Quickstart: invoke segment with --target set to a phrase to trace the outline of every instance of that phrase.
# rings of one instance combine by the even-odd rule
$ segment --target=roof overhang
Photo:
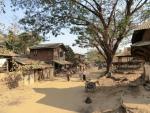
[[[71,65],[72,63],[68,61],[64,60],[53,60],[53,62],[54,62],[61,65]]]

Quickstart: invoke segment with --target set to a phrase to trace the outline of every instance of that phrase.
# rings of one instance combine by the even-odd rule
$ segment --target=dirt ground
[[[31,86],[21,86],[15,89],[10,90],[4,87],[0,87],[0,113],[126,113],[127,111],[131,111],[134,113],[150,113],[149,106],[150,108],[150,92],[146,91],[142,86],[136,86],[132,84],[139,84],[136,82],[140,76],[140,74],[115,74],[113,79],[103,77],[98,80],[97,88],[96,92],[92,93],[86,93],[84,89],[84,82],[79,79],[78,75],[74,75],[68,83],[65,77],[58,77],[53,81],[46,81],[35,84]],[[101,70],[97,70],[97,68],[93,68],[88,70],[88,78],[92,79],[92,80],[96,82]],[[92,104],[85,104],[85,100],[88,96],[92,99]]]

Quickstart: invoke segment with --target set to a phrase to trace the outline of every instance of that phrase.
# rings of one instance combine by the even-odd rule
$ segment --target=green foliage
[[[11,31],[9,31],[7,36],[7,40],[5,41],[6,47],[8,50],[12,50],[13,52],[17,52],[18,50],[18,44],[20,43],[18,43],[16,35]]]
[[[39,43],[43,40],[43,37],[39,36],[37,33],[31,32],[32,33],[23,32],[25,33],[20,33],[22,34],[18,35],[20,48],[20,53],[22,50],[25,55],[26,53],[28,48]]]
[[[10,73],[9,73],[8,77],[5,77],[6,84],[9,89],[11,89],[15,88],[19,86],[19,81],[22,79],[20,74],[16,72],[12,72]]]
[[[90,50],[87,54],[87,58],[89,62],[103,62],[104,60],[104,58],[99,54],[97,50]]]
[[[74,62],[75,58],[75,55],[71,47],[67,46],[65,46],[66,48],[66,53],[65,54],[67,62],[68,61]]]
[[[37,44],[43,40],[43,37],[39,36],[37,33],[33,32],[29,33],[25,32],[18,35],[16,35],[11,31],[9,31],[7,38],[6,42],[5,40],[6,48],[10,50],[11,50],[16,53],[21,54],[27,54],[27,49],[32,46],[36,44]]]
[[[5,13],[4,7],[5,8],[4,0],[0,0],[0,15],[1,13]]]
[[[150,2],[149,2],[145,5],[148,6],[144,8],[143,11],[142,15],[142,19],[148,19],[149,18],[150,20]]]

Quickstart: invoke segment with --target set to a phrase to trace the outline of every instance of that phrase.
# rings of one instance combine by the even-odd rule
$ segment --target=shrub
[[[5,78],[6,84],[9,89],[11,89],[15,88],[19,86],[19,82],[21,79],[21,75],[16,73],[15,71],[14,73],[10,73],[9,72],[8,77]]]

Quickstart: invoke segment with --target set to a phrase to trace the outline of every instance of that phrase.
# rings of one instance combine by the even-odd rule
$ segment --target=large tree
[[[70,28],[71,32],[79,36],[75,43],[85,47],[88,46],[95,47],[98,51],[100,55],[104,58],[107,64],[107,72],[109,72],[112,62],[114,56],[119,45],[123,38],[127,37],[130,33],[136,23],[141,22],[150,17],[145,15],[146,18],[142,18],[142,12],[148,9],[145,4],[149,3],[149,0],[27,0],[12,0],[13,5],[21,8],[26,9],[25,16],[20,22],[24,24],[26,28],[34,30],[45,33],[51,33],[56,36],[59,34],[62,28]]]

